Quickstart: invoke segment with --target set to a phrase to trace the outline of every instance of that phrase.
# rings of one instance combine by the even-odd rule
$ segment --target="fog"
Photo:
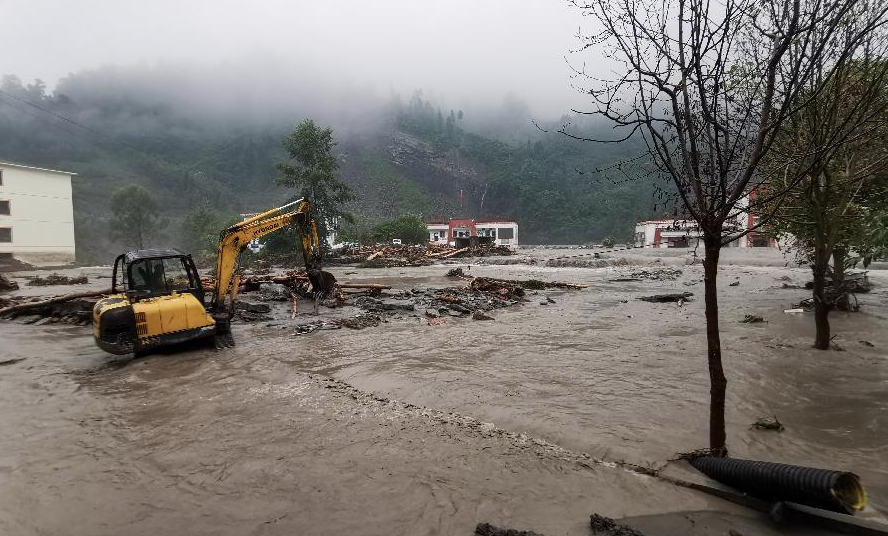
[[[317,2],[273,0],[241,2],[157,0],[150,2],[126,3],[113,0],[96,0],[91,2],[2,0],[5,42],[21,45],[7,50],[1,70],[27,80],[42,78],[51,90],[69,74],[91,69],[97,75],[126,72],[124,78],[165,100],[169,98],[214,109],[237,107],[260,115],[272,113],[282,103],[304,102],[304,107],[363,108],[366,101],[386,102],[396,93],[406,99],[417,88],[439,105],[466,110],[511,107],[518,101],[526,103],[528,115],[554,118],[584,101],[571,86],[565,57],[576,44],[576,30],[585,22],[579,11],[560,0],[535,1],[463,0],[428,2],[409,0]]]

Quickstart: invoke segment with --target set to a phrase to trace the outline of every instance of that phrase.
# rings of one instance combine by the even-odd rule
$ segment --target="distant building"
[[[57,264],[75,262],[75,239],[71,179],[76,173],[41,168],[5,162],[0,162],[0,260],[14,258],[36,265]]]
[[[694,220],[690,219],[663,218],[638,221],[635,227],[635,247],[660,248],[695,247],[702,239],[702,233]],[[769,237],[759,230],[759,216],[748,212],[750,200],[755,200],[756,192],[752,191],[749,195],[740,199],[736,206],[738,214],[733,223],[726,221],[726,228],[730,225],[735,234],[748,230],[747,234],[731,242],[728,247],[778,247],[777,241]]]
[[[493,220],[451,219],[447,222],[441,221],[427,223],[427,229],[430,243],[447,244],[457,247],[467,247],[474,241],[480,243],[491,243],[508,247],[512,249],[517,249],[518,224],[514,221],[506,220]]]

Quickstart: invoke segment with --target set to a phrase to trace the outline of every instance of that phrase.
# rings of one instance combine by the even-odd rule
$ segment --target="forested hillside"
[[[427,218],[468,217],[499,217],[519,220],[522,243],[580,243],[609,236],[630,237],[633,220],[652,211],[651,186],[639,182],[615,185],[593,170],[639,154],[637,143],[606,145],[580,142],[557,134],[546,134],[531,126],[526,118],[489,122],[471,132],[463,112],[435,105],[417,92],[404,103],[398,98],[360,103],[358,112],[336,115],[334,103],[285,106],[277,113],[230,109],[230,104],[212,110],[178,97],[173,80],[161,90],[144,91],[145,81],[114,69],[71,74],[50,92],[40,81],[28,84],[11,75],[4,76],[0,96],[0,160],[74,171],[75,212],[78,252],[83,262],[107,261],[119,247],[111,241],[107,223],[110,197],[116,188],[131,184],[142,185],[156,196],[162,209],[162,227],[152,240],[158,244],[182,245],[180,222],[200,204],[230,216],[262,209],[283,202],[292,192],[275,185],[275,163],[285,159],[280,140],[305,116],[334,127],[342,177],[358,194],[349,210],[375,221],[410,212]]]

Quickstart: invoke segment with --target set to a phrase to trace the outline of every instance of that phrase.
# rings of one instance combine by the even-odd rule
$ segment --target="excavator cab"
[[[186,292],[192,294],[200,301],[204,301],[204,293],[198,273],[191,256],[174,249],[168,250],[140,250],[121,255],[116,259],[113,273],[112,292],[122,289],[131,301],[160,296],[168,295],[174,292]]]

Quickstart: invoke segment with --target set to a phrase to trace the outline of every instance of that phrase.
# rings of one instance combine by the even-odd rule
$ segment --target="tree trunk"
[[[826,273],[828,265],[828,258],[820,251],[815,251],[814,262],[812,265],[813,279],[813,295],[816,333],[814,348],[821,350],[828,350],[830,345],[830,328],[828,316],[831,305],[826,295]]]
[[[725,406],[727,381],[724,374],[721,351],[718,311],[717,283],[716,279],[721,245],[720,235],[713,238],[705,238],[704,279],[706,328],[707,338],[707,353],[710,382],[710,449],[713,455],[727,455],[725,420]]]
[[[836,246],[833,250],[833,256],[832,285],[835,296],[835,307],[843,311],[847,311],[851,310],[851,304],[849,294],[845,290],[845,265],[847,254],[847,249],[842,246]]]

